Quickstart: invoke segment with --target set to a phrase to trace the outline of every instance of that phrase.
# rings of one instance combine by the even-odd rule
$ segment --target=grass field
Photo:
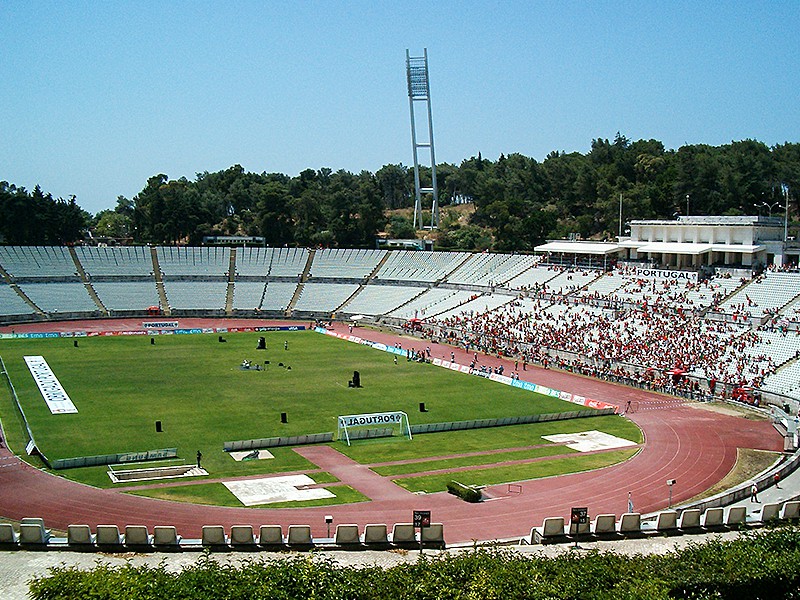
[[[223,449],[224,441],[335,431],[337,415],[403,410],[408,413],[411,424],[574,411],[574,404],[429,365],[394,360],[392,355],[309,331],[225,334],[226,343],[219,343],[216,334],[158,336],[153,346],[148,336],[80,338],[76,349],[72,339],[30,339],[4,340],[0,352],[41,451],[51,459],[175,447],[186,462],[193,462],[196,450],[203,451],[203,465],[213,477],[231,477],[273,472],[308,471],[324,477],[318,468],[289,448],[274,448],[274,460],[235,462]],[[444,456],[456,453],[511,449],[515,458],[525,447],[542,443],[541,434],[599,429],[640,443],[640,433],[632,423],[614,416],[570,421],[416,436],[412,442],[402,439],[360,441],[349,447],[335,441],[336,448],[363,464]],[[26,355],[43,355],[78,409],[78,414],[51,415],[22,358]],[[19,452],[24,441],[19,416],[5,393],[0,406],[0,413],[10,446]],[[112,487],[104,466],[60,471],[61,475],[98,486]],[[244,358],[266,367],[263,371],[243,371],[238,367]],[[360,372],[363,389],[346,386],[355,369]],[[203,489],[173,492],[174,497],[203,496]],[[491,463],[486,457],[460,461],[458,465]],[[259,336],[267,338],[267,351],[254,350]],[[429,412],[418,413],[419,402],[425,402]],[[162,421],[163,433],[155,432],[155,420]],[[343,491],[344,501],[354,501],[353,493]],[[281,412],[288,412],[288,424],[280,423]],[[385,474],[413,473],[399,468]]]

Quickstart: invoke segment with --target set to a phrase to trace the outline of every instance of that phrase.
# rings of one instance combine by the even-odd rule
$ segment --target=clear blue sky
[[[133,198],[156,173],[193,179],[198,172],[220,170],[238,163],[248,170],[296,174],[307,167],[374,171],[387,163],[412,163],[405,67],[405,49],[418,56],[428,49],[437,161],[457,163],[480,152],[488,159],[516,151],[542,161],[551,150],[588,152],[592,138],[613,138],[617,130],[632,140],[656,138],[670,148],[695,143],[718,145],[752,137],[770,145],[800,141],[800,1],[757,2],[596,1],[516,2],[104,2],[1,0],[0,9],[0,179],[31,189],[37,183],[56,196],[76,195],[79,205],[93,213],[115,205],[118,194]]]

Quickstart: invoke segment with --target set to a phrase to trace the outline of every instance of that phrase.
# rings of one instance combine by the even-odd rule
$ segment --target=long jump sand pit
[[[331,498],[335,496],[332,492],[322,488],[310,488],[306,486],[315,485],[315,481],[306,475],[292,475],[290,476],[282,476],[223,482],[226,487],[246,506],[251,506],[281,502],[301,501]]]
[[[560,434],[541,436],[545,439],[554,443],[565,445],[570,448],[579,452],[588,452],[636,446],[637,444],[628,440],[598,431],[597,430],[566,434]]]

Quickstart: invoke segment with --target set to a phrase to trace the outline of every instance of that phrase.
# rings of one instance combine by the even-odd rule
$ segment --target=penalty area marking
[[[226,481],[222,483],[246,506],[250,506],[280,502],[301,501],[336,497],[333,493],[323,488],[305,488],[304,486],[315,485],[315,481],[306,475],[291,475],[248,480]]]
[[[560,434],[541,436],[545,439],[554,443],[565,445],[570,448],[579,452],[588,452],[600,450],[620,448],[639,445],[634,442],[599,431],[594,430],[589,431],[567,434]]]

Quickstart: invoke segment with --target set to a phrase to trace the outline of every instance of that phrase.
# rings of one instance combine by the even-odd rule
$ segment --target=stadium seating
[[[84,284],[75,282],[66,282],[64,283],[24,283],[19,286],[23,293],[35,303],[42,310],[49,313],[62,313],[66,314],[75,313],[97,312],[99,308],[89,295]]]
[[[260,281],[256,282],[248,281],[237,281],[234,287],[233,308],[240,310],[251,310],[260,308],[266,285],[265,283]]]
[[[26,303],[12,288],[4,283],[0,283],[0,315],[22,315],[29,314],[34,312],[33,308]]]
[[[725,523],[726,527],[737,527],[746,524],[746,507],[742,506],[731,506],[726,510]]]
[[[230,264],[230,247],[180,247],[170,246],[156,248],[159,268],[165,277],[180,276],[207,276],[222,277],[227,274]]]
[[[13,526],[9,523],[0,523],[0,547],[16,546],[18,539],[17,533],[14,531]]]
[[[306,283],[293,309],[297,311],[319,312],[330,313],[334,311],[350,297],[359,287],[354,284],[330,283]]]
[[[412,281],[425,282],[434,282],[442,280],[452,271],[468,258],[470,254],[461,252],[445,253],[422,251],[396,251],[390,253],[388,258],[376,274],[378,280]]]
[[[627,536],[631,536],[640,535],[642,532],[641,515],[638,513],[625,513],[621,515],[617,530],[620,535]]]
[[[424,292],[426,288],[403,286],[375,285],[366,285],[359,293],[344,309],[349,314],[382,315],[389,313]]]
[[[394,525],[390,540],[392,544],[400,546],[417,543],[415,529],[412,523],[399,523]]]
[[[148,307],[160,305],[159,295],[154,281],[118,281],[106,282],[94,282],[92,286],[106,309],[113,311],[130,310],[142,311]]]
[[[335,278],[364,279],[371,274],[388,251],[382,250],[344,249],[322,249],[316,251],[310,269],[310,276],[316,279],[323,278]]]
[[[13,279],[34,279],[38,280],[52,278],[71,278],[77,280],[77,271],[75,263],[66,247],[54,246],[0,246],[0,265]]]
[[[800,519],[800,501],[789,501],[784,503],[783,507],[781,508],[780,517],[781,520]]]
[[[151,276],[153,272],[153,262],[150,248],[141,246],[119,247],[75,247],[76,255],[86,274],[91,280],[100,277],[108,277],[121,278],[133,276]]]
[[[288,307],[297,287],[297,283],[289,283],[272,281],[267,284],[264,294],[261,306],[261,310],[266,311],[273,311],[277,310],[282,311]]]
[[[187,309],[224,310],[227,287],[226,283],[222,281],[164,281],[164,287],[170,308]]]
[[[254,536],[253,526],[249,525],[235,525],[231,527],[230,534],[230,544],[234,547],[254,547],[256,543]]]

